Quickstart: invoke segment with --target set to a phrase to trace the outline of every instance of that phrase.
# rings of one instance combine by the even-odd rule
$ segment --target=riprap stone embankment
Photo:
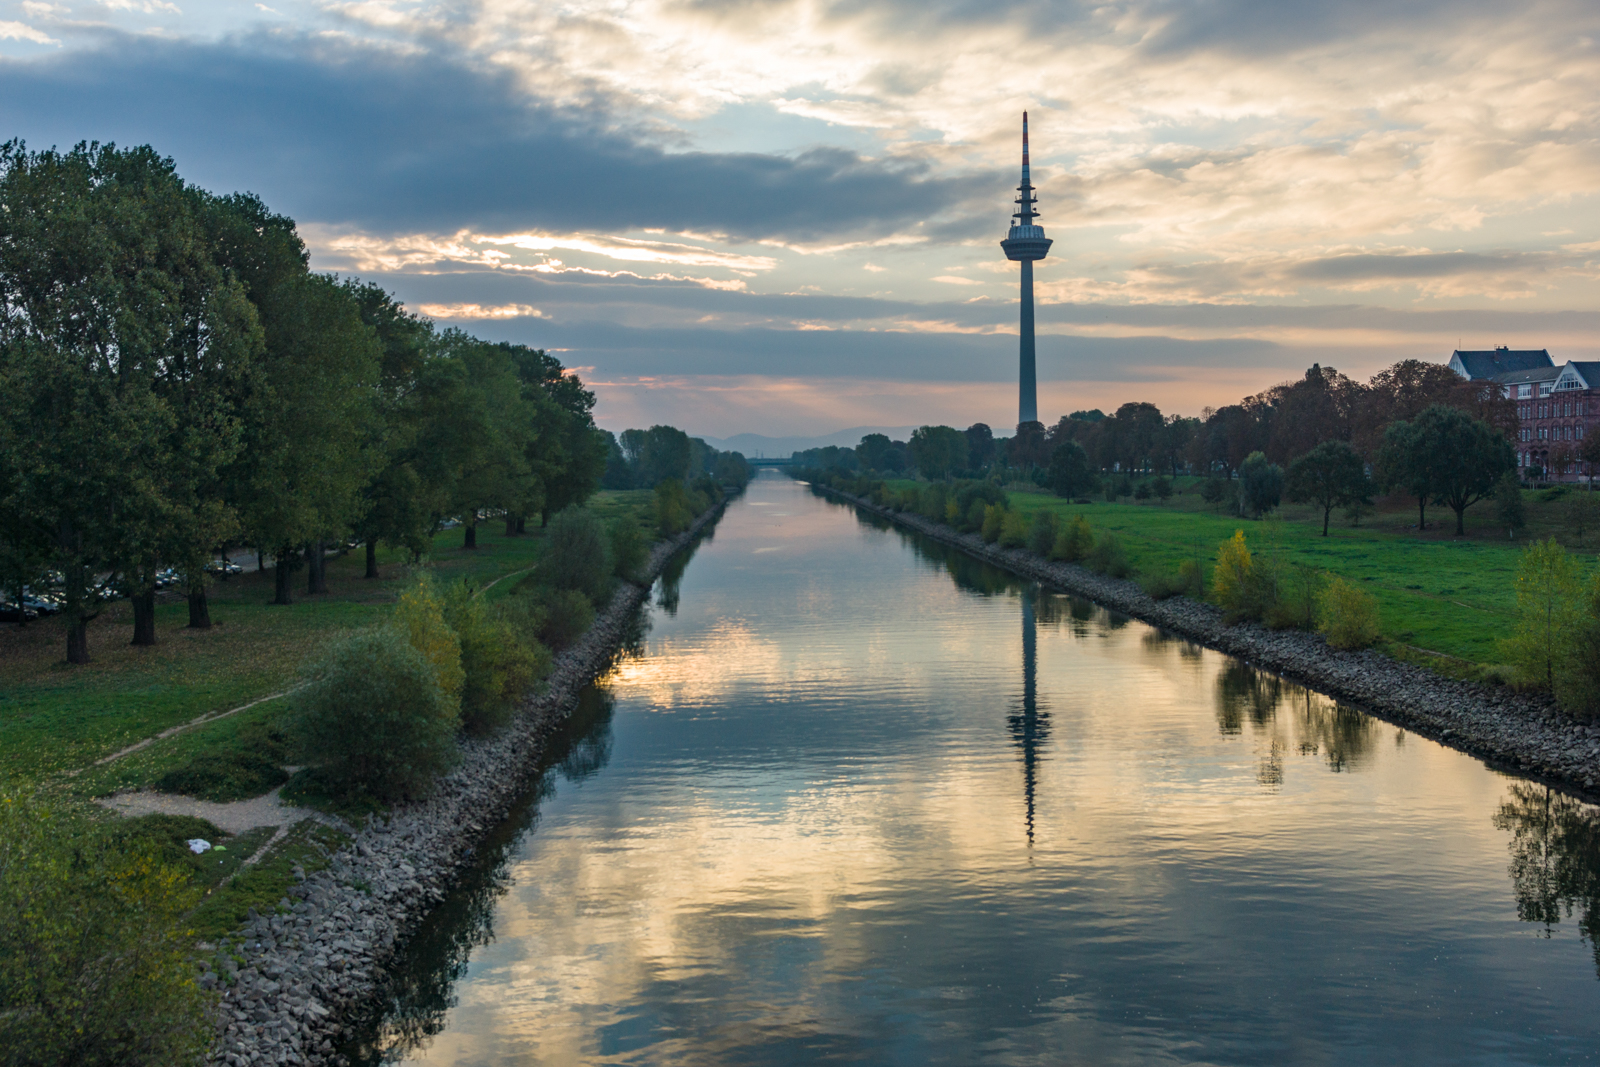
[[[1182,597],[1156,601],[1135,582],[1103,576],[1077,565],[1045,560],[1022,549],[1003,549],[917,515],[897,512],[848,493],[824,487],[824,491],[859,508],[1051,588],[1077,595],[1271,671],[1505,769],[1546,780],[1594,801],[1600,774],[1600,727],[1575,723],[1542,694],[1516,692],[1508,688],[1450,679],[1373,651],[1346,652],[1331,648],[1320,635],[1296,630],[1272,631],[1253,623],[1227,625],[1219,608]]]
[[[461,763],[426,800],[402,806],[362,828],[326,869],[306,875],[290,891],[285,912],[252,917],[232,941],[244,962],[229,961],[227,975],[208,974],[203,983],[222,989],[218,1011],[219,1036],[211,1061],[228,1065],[339,1063],[338,1044],[347,1026],[367,1009],[383,986],[385,965],[421,920],[443,899],[483,838],[502,821],[535,774],[546,740],[572,709],[581,689],[609,667],[650,587],[623,583],[582,639],[558,656],[543,693],[527,702],[510,726],[491,738],[464,744]],[[651,579],[721,513],[720,505],[700,517],[686,532],[653,548],[647,572]]]

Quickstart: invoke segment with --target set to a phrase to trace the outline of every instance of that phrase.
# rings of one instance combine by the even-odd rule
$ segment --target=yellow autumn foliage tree
[[[400,595],[391,618],[391,624],[434,668],[438,685],[449,703],[458,709],[465,678],[462,661],[460,640],[445,618],[443,599],[430,574],[423,573]]]
[[[1235,535],[1220,545],[1212,581],[1212,591],[1215,598],[1224,609],[1233,612],[1247,609],[1251,592],[1251,582],[1253,571],[1253,560],[1242,529],[1236,531]]]

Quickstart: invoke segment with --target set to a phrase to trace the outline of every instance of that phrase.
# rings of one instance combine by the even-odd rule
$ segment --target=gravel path
[[[1253,623],[1226,625],[1219,608],[1180,596],[1157,602],[1135,582],[1102,576],[1077,565],[1048,561],[1020,549],[1002,549],[919,516],[891,511],[848,493],[820,487],[821,491],[985,561],[1058,590],[1077,595],[1284,676],[1453,748],[1476,755],[1495,767],[1552,784],[1591,801],[1600,802],[1600,725],[1580,725],[1561,713],[1547,695],[1445,678],[1425,668],[1399,662],[1372,650],[1345,652],[1331,648],[1320,635],[1296,630],[1271,631]]]

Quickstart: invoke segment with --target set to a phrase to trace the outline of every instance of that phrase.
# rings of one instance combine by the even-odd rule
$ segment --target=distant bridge
[[[792,456],[784,457],[758,458],[747,456],[747,462],[753,467],[771,466],[786,467],[796,465]]]

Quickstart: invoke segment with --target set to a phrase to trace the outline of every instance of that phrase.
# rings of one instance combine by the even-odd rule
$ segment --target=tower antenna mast
[[[1024,111],[1022,130],[1022,168],[1017,200],[1018,210],[1012,215],[1015,220],[1001,246],[1007,258],[1021,263],[1020,316],[1019,423],[1038,422],[1033,286],[1033,262],[1045,258],[1053,242],[1045,237],[1043,228],[1034,224],[1036,199],[1030,177],[1028,119]]]

